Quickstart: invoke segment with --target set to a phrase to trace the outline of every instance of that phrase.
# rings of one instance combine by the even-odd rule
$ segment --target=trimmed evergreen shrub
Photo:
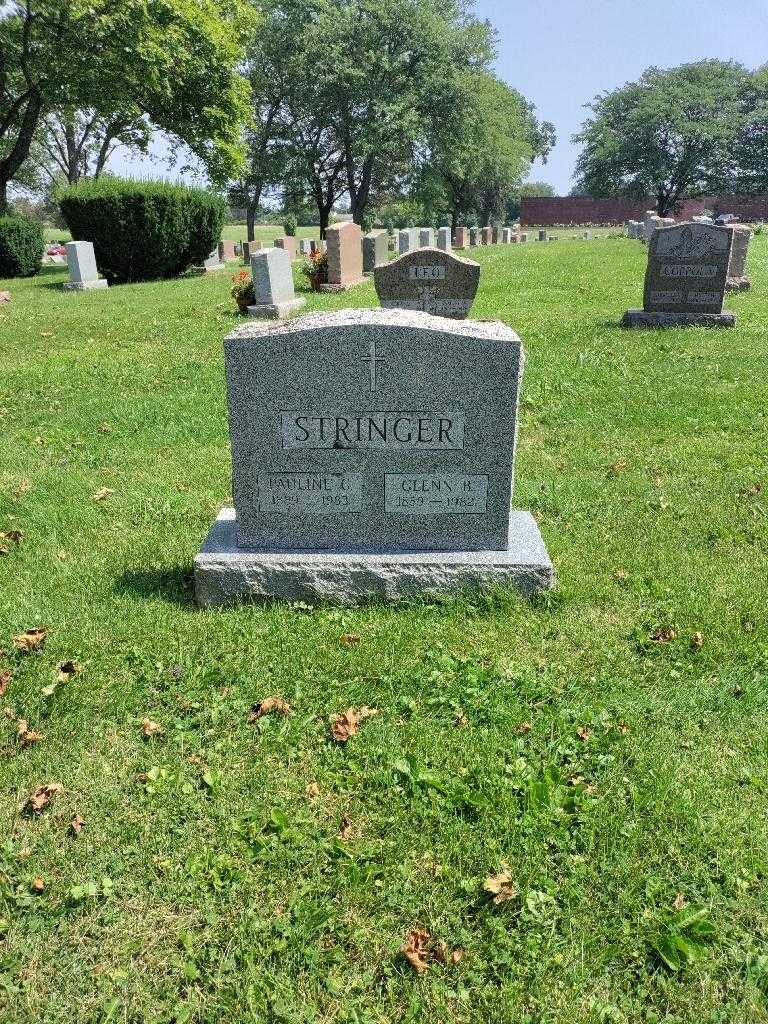
[[[203,189],[157,181],[143,181],[106,177],[69,186],[59,196],[60,208],[73,239],[92,241],[99,271],[112,283],[117,283],[174,277],[194,265],[201,265],[217,245],[225,219],[226,205],[222,198]]]
[[[38,222],[26,217],[9,215],[0,217],[0,278],[29,277],[39,274],[44,248],[44,238],[42,228]]]

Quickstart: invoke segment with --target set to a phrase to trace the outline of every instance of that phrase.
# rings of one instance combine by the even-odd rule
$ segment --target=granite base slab
[[[344,292],[365,282],[366,278],[363,276],[358,279],[341,283],[324,283],[319,286],[321,292],[334,293]]]
[[[632,309],[625,312],[621,322],[621,327],[634,328],[659,328],[689,326],[718,327],[734,327],[736,322],[736,315],[730,312],[714,313],[686,313],[664,312],[650,312],[640,309]]]
[[[514,587],[526,596],[554,587],[555,573],[537,524],[530,512],[511,511],[508,551],[374,553],[249,551],[237,547],[235,509],[223,508],[194,561],[194,586],[196,602],[202,607],[213,607],[247,601],[283,600],[319,604],[353,605],[376,598],[392,602],[422,596],[435,596],[498,585]]]
[[[63,290],[69,292],[75,292],[87,290],[102,289],[109,287],[106,279],[97,279],[94,280],[75,282],[70,281],[63,284]]]
[[[726,291],[746,291],[751,289],[751,280],[747,277],[742,277],[740,278],[728,278],[726,281]]]
[[[248,315],[256,319],[277,320],[288,319],[290,315],[306,305],[306,301],[303,297],[274,304],[263,304],[249,305],[247,308]]]

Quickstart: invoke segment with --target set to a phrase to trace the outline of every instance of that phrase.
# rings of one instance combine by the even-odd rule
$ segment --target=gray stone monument
[[[414,235],[418,233],[418,229],[412,228],[407,228],[399,230],[398,237],[398,254],[402,255],[417,247],[417,239],[414,243]]]
[[[451,231],[450,227],[442,227],[438,229],[437,236],[437,248],[438,248],[445,252],[450,252],[452,248],[451,241]]]
[[[369,277],[378,266],[385,265],[389,259],[388,232],[384,229],[370,231],[363,238],[363,274]]]
[[[749,290],[751,286],[751,281],[746,275],[746,260],[749,243],[752,236],[751,229],[746,225],[731,222],[728,226],[734,231],[733,243],[726,284],[726,291],[742,291]]]
[[[654,230],[649,243],[648,262],[645,280],[643,309],[627,310],[621,325],[628,327],[710,326],[730,327],[735,325],[735,314],[723,311],[723,302],[733,239],[733,228],[693,223],[683,223]]]
[[[521,232],[519,236],[519,239],[520,243],[527,243],[528,239],[528,233],[526,232]]]
[[[454,247],[461,249],[468,247],[470,243],[470,235],[468,227],[457,227],[454,238]]]
[[[223,508],[194,564],[196,600],[202,607],[258,599],[351,604],[376,597],[392,600],[508,583],[528,594],[554,584],[554,571],[533,516],[512,509],[517,411],[524,352],[518,335],[501,323],[458,321],[392,310],[351,310],[300,318],[276,326],[249,324],[234,331],[224,342],[232,455],[234,508]]]
[[[480,245],[482,240],[480,228],[476,226],[471,228],[469,232],[469,241],[470,247],[476,247]]]
[[[93,243],[88,241],[74,241],[66,243],[66,259],[69,272],[70,280],[63,285],[63,290],[72,292],[95,289],[102,289],[108,287],[107,280],[99,277],[94,251]]]
[[[547,235],[547,231],[545,230],[539,230],[538,233],[538,239],[540,242],[548,240]]]
[[[427,227],[419,228],[419,248],[431,247],[430,248],[435,246],[435,232],[433,228]]]
[[[299,251],[302,256],[306,256],[311,254],[311,243],[310,239],[303,238],[299,240]]]
[[[265,319],[284,319],[306,304],[306,300],[295,296],[290,251],[282,248],[265,248],[254,254],[251,259],[253,286],[255,301],[254,305],[248,306],[248,314],[254,317]]]
[[[475,298],[480,278],[480,266],[476,262],[433,248],[416,250],[401,257],[385,266],[377,267],[374,277],[376,290],[382,307],[422,311],[436,316],[463,319],[467,317]]]
[[[505,244],[511,244],[513,237],[513,230],[509,227],[504,227],[502,231],[502,242]]]

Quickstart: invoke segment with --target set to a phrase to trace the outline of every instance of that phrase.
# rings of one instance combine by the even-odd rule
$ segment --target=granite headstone
[[[422,311],[436,316],[463,319],[467,317],[475,298],[480,278],[480,265],[437,248],[417,250],[401,257],[385,266],[376,268],[374,278],[376,290],[382,307]]]
[[[517,410],[523,359],[521,341],[509,327],[499,323],[446,320],[422,313],[388,310],[351,310],[300,318],[275,327],[252,324],[237,329],[224,340],[232,457],[234,507],[223,510],[195,562],[195,593],[201,606],[263,598],[351,603],[377,596],[392,599],[510,582],[527,593],[553,585],[554,573],[536,525],[529,513],[512,511]]]
[[[625,327],[657,327],[695,325],[706,326],[734,326],[735,314],[723,312],[723,302],[733,239],[733,228],[689,222],[655,229],[650,239],[642,310],[627,310],[622,322]]]
[[[88,241],[74,241],[65,243],[66,259],[70,280],[63,285],[63,290],[71,292],[107,288],[108,284],[107,280],[99,277],[95,256],[93,243]]]
[[[389,259],[388,232],[384,229],[379,229],[367,233],[363,238],[363,275],[371,275],[377,266],[385,265]]]
[[[248,312],[251,316],[264,319],[285,319],[304,305],[306,300],[295,295],[290,253],[285,248],[264,248],[252,255],[251,262],[254,295],[255,299],[254,305],[248,306]]]
[[[326,232],[328,275],[327,283],[320,285],[321,291],[334,292],[345,291],[363,281],[362,244],[362,233],[359,225],[353,222],[345,222],[329,227]]]

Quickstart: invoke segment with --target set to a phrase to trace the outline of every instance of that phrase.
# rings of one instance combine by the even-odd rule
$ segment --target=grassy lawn
[[[236,322],[228,295],[230,272],[65,296],[65,269],[47,269],[35,280],[0,282],[13,301],[0,307],[0,531],[24,533],[0,561],[0,668],[11,676],[0,705],[0,1019],[4,1022],[279,1022],[283,1024],[606,1024],[740,1024],[768,1020],[768,538],[768,348],[768,240],[759,236],[749,257],[754,291],[727,298],[740,320],[734,331],[623,332],[615,325],[626,307],[640,304],[646,249],[625,239],[474,250],[484,273],[473,317],[504,319],[520,333],[527,347],[515,506],[535,512],[559,574],[558,591],[531,605],[510,594],[348,611],[275,606],[200,613],[190,601],[191,560],[231,488],[221,340]],[[365,704],[378,710],[344,746],[329,740],[329,716]],[[309,296],[308,310],[376,304],[372,283],[342,296]],[[427,968],[419,976],[399,950],[421,928]],[[248,721],[251,706],[271,695],[285,699],[293,711]],[[36,815],[20,811],[31,793],[53,782],[63,786]],[[12,639],[32,627],[47,627],[45,642],[28,655]]]

